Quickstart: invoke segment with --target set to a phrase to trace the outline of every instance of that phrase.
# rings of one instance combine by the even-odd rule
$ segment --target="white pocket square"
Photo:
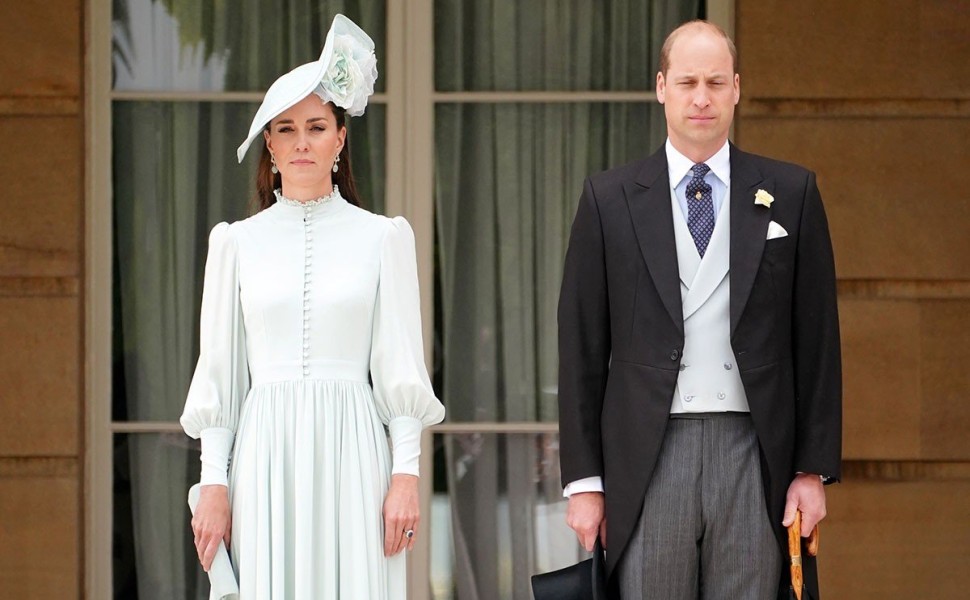
[[[789,234],[781,225],[774,221],[771,221],[768,227],[766,240],[768,240],[785,237]]]

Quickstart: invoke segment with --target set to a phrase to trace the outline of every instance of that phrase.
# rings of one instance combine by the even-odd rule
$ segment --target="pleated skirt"
[[[370,385],[357,381],[308,379],[254,385],[242,409],[229,474],[230,501],[232,516],[231,556],[240,586],[240,600],[404,600],[406,596],[405,552],[390,558],[384,557],[382,507],[390,479],[390,452],[383,426],[377,414]]]

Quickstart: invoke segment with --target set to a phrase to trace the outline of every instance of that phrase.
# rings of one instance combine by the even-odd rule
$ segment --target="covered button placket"
[[[313,242],[312,229],[313,205],[307,203],[304,207],[303,223],[304,227],[304,245],[305,249],[304,260],[302,311],[302,372],[304,380],[310,376],[309,364],[310,334],[310,295],[312,283],[312,254]]]
[[[296,207],[303,211],[304,259],[302,309],[302,333],[301,364],[302,378],[306,379],[310,377],[310,338],[311,324],[310,320],[313,262],[313,226],[321,211],[325,209],[328,202],[340,197],[338,188],[334,184],[332,194],[309,201],[300,201],[285,197],[280,189],[274,190],[278,202],[291,207]]]

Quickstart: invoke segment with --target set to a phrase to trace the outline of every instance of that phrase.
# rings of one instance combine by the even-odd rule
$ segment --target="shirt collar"
[[[694,165],[692,161],[678,151],[667,138],[665,149],[668,165],[668,170],[671,188],[676,188],[686,176],[693,174],[691,170]],[[725,141],[724,145],[710,158],[705,162],[717,178],[728,187],[730,183],[730,147],[729,142]]]

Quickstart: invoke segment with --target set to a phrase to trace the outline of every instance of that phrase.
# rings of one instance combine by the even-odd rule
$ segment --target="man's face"
[[[740,95],[739,77],[734,71],[727,43],[718,34],[703,27],[696,27],[681,32],[670,49],[668,73],[657,73],[657,99],[664,105],[669,137],[675,149],[696,162],[705,161],[722,147],[726,140]]]

